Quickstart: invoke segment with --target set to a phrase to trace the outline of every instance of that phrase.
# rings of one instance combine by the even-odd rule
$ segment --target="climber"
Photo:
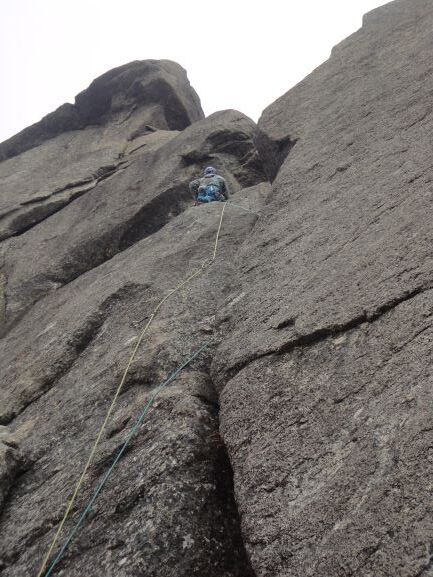
[[[192,181],[189,185],[190,192],[194,195],[195,205],[217,201],[227,201],[229,196],[227,185],[225,179],[217,174],[216,169],[210,166],[205,168],[203,177]]]

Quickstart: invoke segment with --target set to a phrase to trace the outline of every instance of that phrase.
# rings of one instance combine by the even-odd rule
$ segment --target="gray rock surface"
[[[255,123],[237,111],[224,111],[190,125],[150,126],[130,136],[118,128],[112,110],[101,116],[100,124],[62,133],[2,163],[3,240],[0,244],[3,337],[0,342],[0,423],[9,427],[0,443],[0,574],[5,577],[36,573],[99,428],[140,331],[160,299],[212,255],[222,204],[193,208],[187,183],[212,162],[227,179],[237,204],[259,210],[269,190],[254,143]],[[233,493],[231,468],[218,432],[218,399],[209,374],[210,359],[219,333],[218,309],[237,298],[235,257],[258,215],[235,205],[228,205],[218,251],[221,257],[208,271],[168,301],[157,316],[133,364],[115,410],[66,529],[70,528],[156,386],[199,346],[210,340],[209,348],[160,397],[97,503],[82,534],[72,545],[58,570],[73,575],[114,575],[251,577],[251,570],[244,551]],[[134,111],[124,79],[115,96],[125,116]],[[88,91],[90,103],[114,88],[97,80]],[[159,108],[176,116],[176,103],[162,98]],[[156,97],[148,83],[140,98],[145,103]],[[192,96],[185,108],[194,111],[197,104]],[[148,122],[146,107],[139,114]],[[138,75],[131,65],[125,71]]]
[[[0,551],[5,577],[33,572],[52,535],[51,527],[59,520],[72,483],[84,461],[139,332],[157,302],[187,274],[211,255],[222,205],[216,204],[188,210],[151,235],[37,302],[3,340],[1,357],[4,386],[0,403],[3,423],[12,420],[14,427],[26,426],[32,430],[20,447],[29,465],[5,507],[0,522],[0,532],[5,536]],[[141,571],[148,575],[219,575],[247,577],[250,573],[241,542],[231,490],[231,471],[218,435],[217,398],[208,372],[212,346],[162,397],[119,467],[118,474],[101,497],[84,535],[69,552],[63,566],[70,575],[81,575],[86,565],[102,576],[116,567],[116,575],[131,575]],[[144,405],[150,391],[194,349],[218,333],[217,309],[238,297],[234,259],[239,246],[256,220],[256,215],[229,204],[219,249],[221,257],[210,270],[168,301],[156,319],[132,367],[117,408],[77,506],[81,506],[124,438],[134,417]],[[269,188],[260,184],[235,195],[238,203],[259,207]]]
[[[114,69],[97,79],[84,91],[77,96],[75,105],[65,105],[41,121],[0,145],[0,174],[1,191],[0,204],[0,239],[21,234],[96,186],[100,181],[124,166],[124,158],[132,150],[149,146],[153,133],[173,137],[173,130],[182,130],[192,123],[203,118],[203,114],[198,97],[189,83],[184,70],[172,61],[136,61]]]
[[[253,122],[236,111],[224,111],[195,123],[180,133],[156,132],[141,138],[137,149],[132,149],[109,175],[92,181],[72,202],[19,235],[0,245],[6,302],[3,315],[3,325],[8,325],[43,295],[64,285],[86,271],[109,259],[138,240],[154,232],[191,202],[188,184],[206,163],[215,163],[233,190],[261,182],[265,177],[252,140],[256,128]],[[16,184],[9,190],[12,196]],[[27,173],[21,179],[26,181]],[[71,169],[68,176],[73,177]]]
[[[433,164],[432,159],[432,46],[433,4],[427,0],[396,1],[366,16],[363,28],[334,49],[331,59],[265,111],[258,126],[271,143],[296,140],[276,176],[265,209],[240,254],[244,297],[227,321],[227,335],[214,360],[213,375],[221,391],[221,427],[235,473],[235,488],[246,546],[257,576],[426,576],[431,574],[431,434],[433,419],[432,377],[431,372],[433,263],[431,253],[433,234],[431,225]]]
[[[14,484],[15,480],[23,465],[18,446],[18,439],[19,435],[12,435],[7,427],[0,425],[0,515],[4,503],[8,496],[10,491]]]
[[[174,577],[429,577],[433,568],[432,475],[433,394],[432,389],[433,299],[432,226],[432,46],[433,4],[427,0],[398,0],[365,16],[363,28],[335,48],[329,60],[265,111],[257,126],[239,112],[225,111],[200,120],[195,93],[177,88],[188,118],[184,126],[168,114],[173,100],[155,96],[154,83],[132,65],[99,78],[76,104],[82,117],[96,120],[72,130],[67,109],[59,115],[51,132],[28,137],[32,149],[20,148],[0,164],[1,183],[0,302],[3,335],[0,344],[0,424],[0,486],[0,575],[6,577],[35,574],[110,402],[137,336],[158,302],[212,254],[222,206],[218,203],[192,208],[187,184],[207,163],[217,166],[235,193],[226,208],[215,264],[168,300],[157,314],[132,366],[67,528],[73,523],[154,388],[199,345],[209,341],[208,349],[161,395],[61,564],[56,574]],[[136,75],[147,78],[136,91]],[[58,153],[68,144],[65,163]]]
[[[52,535],[50,529],[60,517],[72,483],[86,459],[90,441],[94,438],[139,331],[157,302],[192,269],[210,256],[219,219],[220,204],[188,209],[157,232],[39,301],[3,341],[2,362],[13,368],[5,380],[6,397],[0,402],[16,428],[33,422],[32,431],[20,446],[28,465],[1,517],[2,544],[0,552],[6,577],[33,572]],[[101,497],[82,538],[77,540],[63,566],[69,574],[79,576],[87,565],[94,575],[104,575],[116,568],[116,575],[202,575],[248,576],[249,570],[242,549],[231,492],[231,474],[217,432],[217,400],[209,375],[209,353],[191,367],[161,397],[120,466],[116,477]],[[253,214],[228,206],[220,248],[221,258],[208,272],[170,300],[157,317],[131,371],[110,426],[78,504],[79,509],[123,439],[138,411],[143,407],[152,388],[216,330],[215,315],[219,307],[239,296],[233,279],[235,254],[257,217]],[[264,184],[242,193],[257,206],[268,190]],[[7,365],[1,372],[8,375]]]
[[[111,70],[94,80],[88,88],[76,96],[74,104],[66,103],[40,121],[4,142],[0,144],[0,161],[10,158],[41,144],[47,140],[62,134],[94,126],[101,126],[105,128],[98,136],[105,136],[108,128],[109,136],[108,141],[120,136],[128,140],[134,139],[150,125],[159,129],[182,130],[192,123],[204,117],[198,96],[189,83],[184,69],[176,63],[166,60],[147,60],[132,62]]]

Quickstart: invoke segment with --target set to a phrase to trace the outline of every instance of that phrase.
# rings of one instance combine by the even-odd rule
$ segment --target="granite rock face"
[[[147,130],[149,125],[159,129],[182,130],[192,123],[204,117],[198,95],[190,85],[185,70],[176,63],[165,60],[147,60],[133,62],[113,69],[94,80],[88,88],[76,96],[74,104],[65,104],[35,124],[0,144],[0,160],[8,159],[64,133],[96,126],[103,126],[102,136],[106,136],[109,143],[118,135],[127,140],[132,140]]]
[[[0,377],[0,575],[7,577],[36,573],[140,332],[157,303],[212,256],[221,222],[215,263],[168,299],[157,313],[133,364],[63,536],[67,534],[155,387],[199,346],[207,348],[160,396],[54,574],[177,577],[429,577],[433,568],[431,499],[433,407],[432,378],[433,316],[432,209],[433,181],[432,49],[433,4],[428,0],[398,0],[368,14],[361,29],[334,49],[329,60],[264,111],[258,125],[237,111],[222,111],[203,120],[198,101],[181,68],[171,63],[133,63],[105,74],[77,99],[73,113],[56,111],[50,122],[2,145],[0,245]],[[221,203],[193,208],[187,185],[208,164],[216,166],[234,192],[221,220]]]
[[[75,105],[66,104],[39,122],[0,145],[0,175],[1,187],[0,210],[0,239],[20,234],[95,187],[100,181],[124,166],[124,157],[137,148],[146,144],[147,149],[156,131],[173,136],[173,130],[182,130],[192,123],[204,117],[197,94],[189,84],[185,71],[178,65],[169,61],[145,61],[131,63],[108,72],[97,79],[84,91],[76,97]]]
[[[221,391],[221,429],[234,469],[236,496],[242,520],[243,536],[257,576],[428,576],[432,570],[431,474],[432,413],[433,277],[431,212],[433,207],[432,104],[433,77],[431,35],[433,4],[428,1],[396,1],[367,15],[362,29],[335,48],[329,60],[265,111],[259,122],[261,147],[291,142],[287,156],[278,158],[267,170],[275,179],[265,209],[241,252],[243,297],[229,319],[226,337],[213,362],[213,376]]]
[[[107,175],[94,181],[72,201],[47,219],[42,220],[21,234],[10,238],[0,246],[0,253],[5,289],[5,302],[3,314],[3,325],[8,326],[43,295],[66,284],[84,272],[100,264],[146,236],[152,234],[191,203],[188,184],[202,169],[203,164],[212,163],[217,165],[233,190],[258,183],[265,178],[253,141],[255,126],[251,120],[236,111],[224,111],[195,123],[180,133],[161,131],[141,138],[138,148],[123,156],[122,161]],[[19,172],[20,179],[27,180],[27,173]]]
[[[2,361],[9,359],[1,372],[5,375],[6,395],[2,399],[3,419],[17,427],[32,425],[30,434],[18,446],[28,462],[1,516],[4,575],[21,575],[34,570],[53,533],[49,529],[59,520],[77,470],[81,469],[107,409],[107,402],[118,383],[138,333],[158,301],[185,276],[209,257],[219,219],[220,205],[188,209],[157,232],[40,300],[3,339]],[[249,576],[250,572],[241,541],[231,486],[231,470],[218,434],[217,398],[209,374],[212,346],[161,397],[119,466],[116,476],[103,493],[82,537],[73,545],[62,566],[72,575],[81,575],[87,565],[95,575],[104,575],[117,569],[115,574]],[[80,510],[156,386],[198,347],[218,333],[217,309],[239,296],[233,279],[234,255],[257,217],[234,207],[228,212],[220,248],[222,258],[209,272],[170,300],[152,325],[148,338],[134,361],[110,424],[77,505]],[[268,191],[265,184],[246,190],[249,202],[254,198],[258,204]]]
[[[161,96],[159,75],[153,84],[141,81],[142,69],[153,68],[154,62],[123,66],[119,85],[119,69],[100,78],[76,101],[81,110],[86,105],[99,124],[62,132],[0,163],[4,209],[1,273],[2,314],[0,416],[5,438],[0,438],[0,572],[4,577],[36,573],[102,421],[138,336],[157,303],[212,255],[223,204],[194,208],[187,185],[211,162],[227,180],[237,204],[227,207],[216,263],[162,307],[133,363],[111,419],[62,539],[70,528],[156,387],[198,347],[210,342],[198,359],[160,396],[88,520],[85,534],[74,542],[58,569],[72,575],[123,575],[251,577],[251,570],[242,542],[233,491],[231,467],[218,432],[218,399],[208,370],[219,333],[218,309],[237,298],[235,255],[251,229],[269,189],[254,143],[256,124],[237,111],[221,111],[204,120],[192,88],[184,98],[187,115],[177,114],[178,101]],[[116,95],[116,111],[93,108],[92,102],[105,102],[107,93]],[[155,100],[158,111],[171,121],[159,124],[147,105]],[[135,120],[123,133],[116,120],[119,112]],[[130,134],[141,122],[145,129]],[[139,88],[130,89],[138,75]]]
[[[16,437],[11,434],[7,427],[0,425],[0,513],[4,503],[8,497],[11,487],[20,471],[22,465]]]

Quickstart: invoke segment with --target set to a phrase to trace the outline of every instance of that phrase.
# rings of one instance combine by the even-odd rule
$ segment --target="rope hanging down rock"
[[[128,446],[131,440],[139,428],[159,393],[171,382],[176,378],[178,374],[192,362],[210,343],[206,343],[198,349],[182,364],[174,371],[170,375],[166,380],[157,387],[153,393],[135,422],[122,446],[118,451],[112,463],[105,473],[76,523],[65,540],[62,546],[43,577],[49,577],[52,573],[55,567],[62,558],[68,547],[83,524],[86,518],[91,511],[95,502]]]
[[[83,470],[79,478],[72,495],[67,504],[66,509],[61,520],[51,543],[44,557],[40,568],[37,577],[43,577],[50,557],[56,545],[65,523],[69,516],[78,494],[84,481],[86,475],[92,463],[101,439],[125,382],[131,365],[146,334],[159,310],[166,301],[174,294],[194,279],[200,275],[212,265],[216,258],[217,251],[224,214],[227,204],[224,203],[222,208],[212,253],[212,256],[204,261],[201,266],[194,271],[182,281],[163,298],[159,302],[154,309],[148,321],[139,336],[127,363],[106,415],[93,444]]]

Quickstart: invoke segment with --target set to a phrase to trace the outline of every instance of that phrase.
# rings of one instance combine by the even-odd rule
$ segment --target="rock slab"
[[[178,87],[178,100],[161,95],[160,74],[169,66],[163,63],[147,83],[136,78],[156,66],[154,62],[119,69],[100,78],[76,101],[98,124],[62,131],[25,151],[0,163],[4,201],[3,240],[0,244],[2,312],[0,422],[8,428],[0,443],[0,570],[2,577],[36,574],[106,412],[138,336],[159,301],[212,256],[222,204],[194,208],[187,184],[211,162],[227,180],[238,205],[227,206],[219,247],[220,257],[213,267],[167,301],[155,319],[131,367],[113,415],[61,539],[64,539],[156,387],[199,346],[209,341],[208,349],[159,398],[94,507],[82,534],[76,538],[57,570],[72,575],[112,575],[253,577],[240,532],[230,464],[218,431],[218,400],[209,372],[212,353],[220,336],[218,309],[237,297],[235,256],[258,216],[247,208],[254,203],[258,211],[269,191],[254,142],[257,126],[237,111],[224,111],[202,120],[193,92],[185,104],[188,117],[180,117],[179,100],[186,97]],[[172,120],[158,124],[153,105],[154,99],[161,114]],[[125,132],[118,125],[119,114],[125,116]],[[131,133],[142,122],[145,129]]]
[[[412,577],[432,574],[431,478],[433,302],[433,279],[431,211],[433,207],[432,106],[433,75],[431,34],[433,6],[428,0],[396,1],[365,16],[363,28],[334,49],[330,59],[265,111],[259,122],[260,138],[275,147],[284,142],[294,144],[267,169],[275,178],[262,215],[241,252],[243,297],[228,323],[228,333],[213,362],[213,376],[221,391],[221,429],[232,462],[244,539],[255,573],[261,577],[312,576]]]

